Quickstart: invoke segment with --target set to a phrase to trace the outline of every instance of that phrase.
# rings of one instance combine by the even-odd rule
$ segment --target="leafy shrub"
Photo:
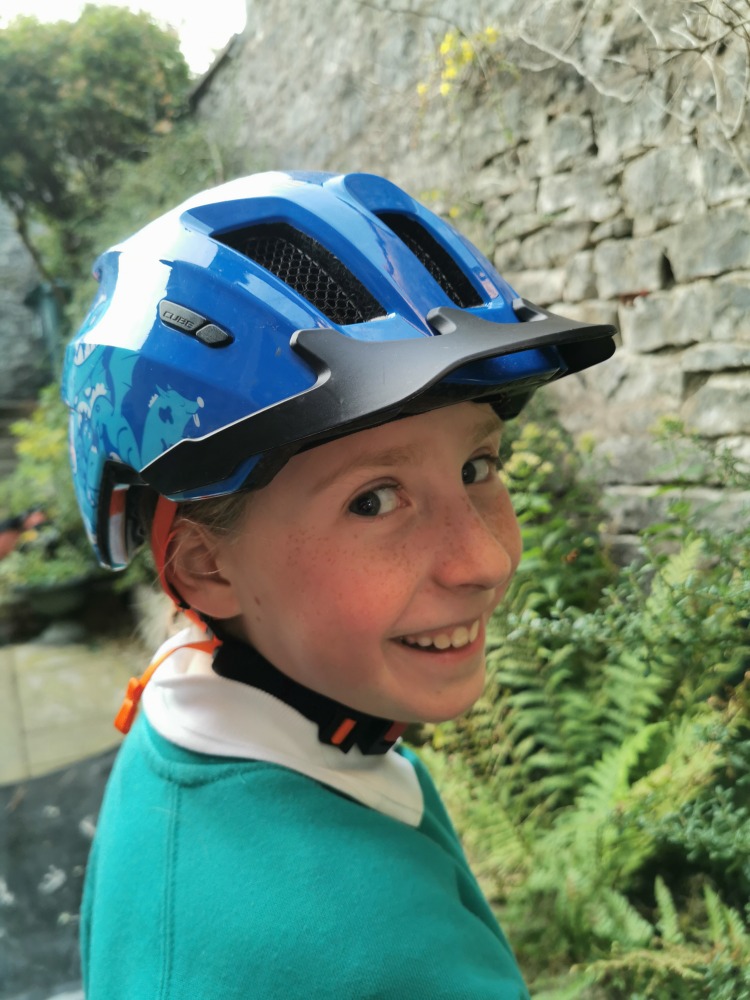
[[[32,417],[17,422],[12,429],[16,441],[17,467],[0,488],[0,514],[11,516],[35,506],[44,510],[52,527],[40,532],[39,537],[0,561],[0,600],[11,598],[19,586],[58,583],[99,573],[99,568],[84,531],[75,499],[69,465],[67,434],[68,412],[61,400],[58,384],[43,389]],[[79,200],[75,225],[80,256],[87,262],[73,288],[70,318],[75,327],[81,319],[95,290],[88,271],[95,255],[199,189],[221,181],[225,167],[220,149],[208,143],[194,124],[180,123],[167,135],[143,140],[148,153],[139,163],[119,162],[110,167],[105,183],[112,196],[109,202]],[[146,554],[118,581],[125,588],[151,575]],[[51,239],[42,243],[50,266],[54,270],[58,248]]]
[[[559,428],[537,413],[515,436],[505,471],[522,523],[528,559],[488,631],[488,683],[485,695],[466,718],[430,728],[422,748],[452,809],[477,872],[513,942],[537,998],[561,1000],[565,997],[714,1000],[750,998],[750,928],[746,907],[750,868],[748,755],[750,539],[745,525],[729,526],[722,536],[707,531],[678,490],[673,495],[667,520],[647,533],[638,563],[619,569],[610,564],[596,530],[602,518],[595,490],[582,475],[583,461]],[[725,454],[705,457],[714,479],[747,489],[750,478]],[[669,429],[678,447],[678,428]]]
[[[41,508],[48,520],[48,527],[41,527],[34,538],[8,555],[0,564],[0,599],[9,600],[19,586],[50,584],[92,575],[98,571],[96,560],[86,538],[74,496],[68,459],[67,438],[67,410],[61,400],[57,386],[49,386],[41,392],[36,409],[30,417],[16,422],[11,429],[16,441],[17,466],[12,475],[6,478],[0,488],[0,508],[6,517],[16,515],[30,508]]]

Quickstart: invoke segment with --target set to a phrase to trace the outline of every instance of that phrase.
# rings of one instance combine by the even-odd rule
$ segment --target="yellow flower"
[[[457,68],[455,62],[452,60],[447,63],[442,75],[443,80],[451,80],[457,78]]]
[[[596,442],[594,435],[589,432],[581,434],[577,442],[581,451],[588,453],[592,452]]]
[[[458,206],[453,205],[448,209],[448,214],[451,219],[456,219],[460,214],[460,210]]]
[[[484,30],[484,35],[485,39],[489,44],[493,44],[497,42],[499,38],[499,33],[495,27],[491,26],[487,26]]]
[[[537,468],[541,463],[541,458],[533,452],[523,451],[517,451],[509,459],[505,466],[506,472],[511,475],[522,475],[527,474],[533,469]]]
[[[444,56],[450,52],[455,42],[455,34],[452,32],[447,32],[440,45],[439,50],[440,54]]]
[[[424,82],[418,82],[416,89],[417,94],[421,97],[425,96],[428,90],[428,85]]]
[[[522,431],[522,440],[527,441],[533,441],[542,437],[543,432],[540,424],[531,421],[525,425]]]
[[[443,81],[440,85],[439,89],[440,93],[443,97],[447,96],[451,89],[452,85],[448,82]]]

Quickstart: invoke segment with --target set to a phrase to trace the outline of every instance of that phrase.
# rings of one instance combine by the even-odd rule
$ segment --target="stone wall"
[[[0,367],[0,403],[24,401],[36,395],[36,390],[50,380],[49,364],[38,318],[30,307],[24,304],[25,297],[39,284],[40,279],[32,259],[16,232],[12,215],[7,207],[0,201],[0,352],[4,361]]]
[[[676,471],[649,430],[664,415],[681,417],[690,428],[750,459],[750,126],[747,114],[748,55],[741,35],[682,0],[642,0],[638,3],[500,0],[490,5],[412,0],[392,7],[384,0],[319,0],[313,5],[291,0],[254,0],[248,3],[248,27],[202,95],[197,111],[220,144],[229,144],[245,170],[291,167],[382,172],[451,217],[486,251],[520,294],[568,315],[613,320],[621,331],[621,348],[607,365],[549,388],[569,429],[593,435],[615,534],[627,536],[659,514],[653,484],[678,479],[697,482],[702,474],[687,460]],[[450,30],[471,46],[470,60],[451,77],[439,45]],[[735,517],[743,498],[724,494],[718,518]],[[693,488],[696,499],[715,501],[710,482]]]
[[[10,432],[10,425],[21,416],[27,415],[39,388],[50,381],[50,368],[47,350],[43,342],[40,321],[31,308],[24,304],[25,297],[39,284],[39,275],[31,258],[16,232],[11,211],[0,201],[0,356],[2,360],[0,367],[0,480],[11,472],[15,465],[15,444]]]

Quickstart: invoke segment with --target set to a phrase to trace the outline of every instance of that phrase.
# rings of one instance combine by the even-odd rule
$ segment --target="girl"
[[[149,537],[163,587],[195,624],[163,646],[142,678],[132,680],[117,724],[129,730],[142,694],[144,709],[120,751],[107,791],[88,869],[82,916],[83,968],[87,1000],[130,998],[521,998],[528,996],[513,955],[470,871],[434,786],[417,758],[398,741],[407,723],[450,719],[468,709],[483,690],[485,625],[509,585],[521,552],[519,528],[497,470],[502,420],[516,415],[536,386],[602,361],[612,353],[613,328],[565,321],[518,298],[474,247],[393,184],[375,176],[271,173],[242,179],[195,197],[99,259],[99,295],[66,357],[64,393],[71,410],[71,458],[82,515],[103,565],[121,569],[140,542]]]

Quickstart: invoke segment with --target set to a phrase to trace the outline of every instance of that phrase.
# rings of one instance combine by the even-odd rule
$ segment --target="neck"
[[[355,745],[364,754],[385,754],[405,732],[406,724],[378,717],[359,711],[311,689],[288,677],[249,645],[232,637],[221,636],[222,643],[213,658],[213,669],[220,676],[258,688],[288,704],[317,725],[319,742],[334,746],[346,754]]]

